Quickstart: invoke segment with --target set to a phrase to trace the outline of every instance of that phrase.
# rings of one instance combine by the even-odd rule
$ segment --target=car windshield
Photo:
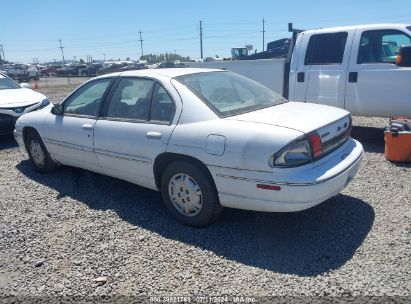
[[[17,89],[21,87],[17,84],[17,83],[10,79],[1,75],[0,76],[0,90],[9,89]]]
[[[191,74],[177,77],[176,79],[185,85],[200,98],[215,112],[221,117],[232,116],[272,106],[288,101],[271,90],[248,78],[228,71],[217,71],[211,72]]]

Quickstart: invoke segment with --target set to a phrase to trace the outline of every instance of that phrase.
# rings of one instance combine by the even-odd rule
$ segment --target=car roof
[[[195,68],[165,68],[163,69],[151,69],[135,70],[120,72],[113,73],[100,76],[101,77],[124,76],[163,76],[171,78],[175,78],[176,77],[190,74],[203,73],[219,71],[223,71],[218,69]]]

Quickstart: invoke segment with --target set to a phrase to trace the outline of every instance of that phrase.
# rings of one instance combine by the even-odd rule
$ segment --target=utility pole
[[[62,41],[63,40],[59,39],[60,45],[60,47],[59,47],[61,50],[63,60],[63,64],[65,64],[65,61],[63,49],[64,47],[62,45]]]
[[[61,39],[59,39],[60,45],[60,47],[59,47],[61,50],[63,60],[63,64],[65,65],[65,61],[63,49],[64,47],[63,48]],[[68,72],[67,73],[67,80],[69,84],[70,82],[70,78]]]
[[[265,49],[265,31],[266,33],[265,28],[265,20],[264,18],[262,19],[263,23],[263,28],[262,32],[263,36],[263,53]]]
[[[200,21],[200,47],[201,55],[201,59],[203,59],[203,37],[202,26],[202,22],[204,21]]]
[[[143,41],[142,36],[142,32],[140,29],[139,33],[140,37],[139,42],[140,40],[141,50],[141,57],[145,56],[144,55],[143,52]]]
[[[0,57],[0,66],[2,66],[2,62],[4,61],[5,63],[5,58],[3,46],[4,45],[0,44],[0,52],[1,50]]]
[[[1,51],[3,56],[3,60],[6,61],[4,51],[3,45],[1,45]]]
[[[107,54],[103,53],[104,61],[106,60],[106,55]]]

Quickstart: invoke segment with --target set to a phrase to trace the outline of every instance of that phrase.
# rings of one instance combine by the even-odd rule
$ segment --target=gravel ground
[[[66,296],[133,295],[206,295],[347,296],[410,296],[411,283],[410,243],[411,165],[401,165],[388,162],[384,157],[383,129],[387,119],[355,117],[353,135],[363,143],[366,152],[359,172],[351,184],[338,196],[314,208],[298,213],[263,213],[226,209],[218,222],[205,229],[193,229],[178,224],[167,213],[158,193],[112,178],[75,168],[65,167],[55,173],[44,175],[36,173],[23,152],[18,149],[12,137],[0,137],[0,298],[10,295]],[[60,80],[46,87],[42,80],[40,90],[48,95],[53,102],[57,102],[78,84],[67,85]]]

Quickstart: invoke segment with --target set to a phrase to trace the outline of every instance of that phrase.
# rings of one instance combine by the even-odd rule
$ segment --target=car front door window
[[[64,104],[64,114],[73,115],[96,116],[101,102],[104,95],[110,83],[111,79],[107,78],[91,82],[85,85],[68,98],[70,99]]]

